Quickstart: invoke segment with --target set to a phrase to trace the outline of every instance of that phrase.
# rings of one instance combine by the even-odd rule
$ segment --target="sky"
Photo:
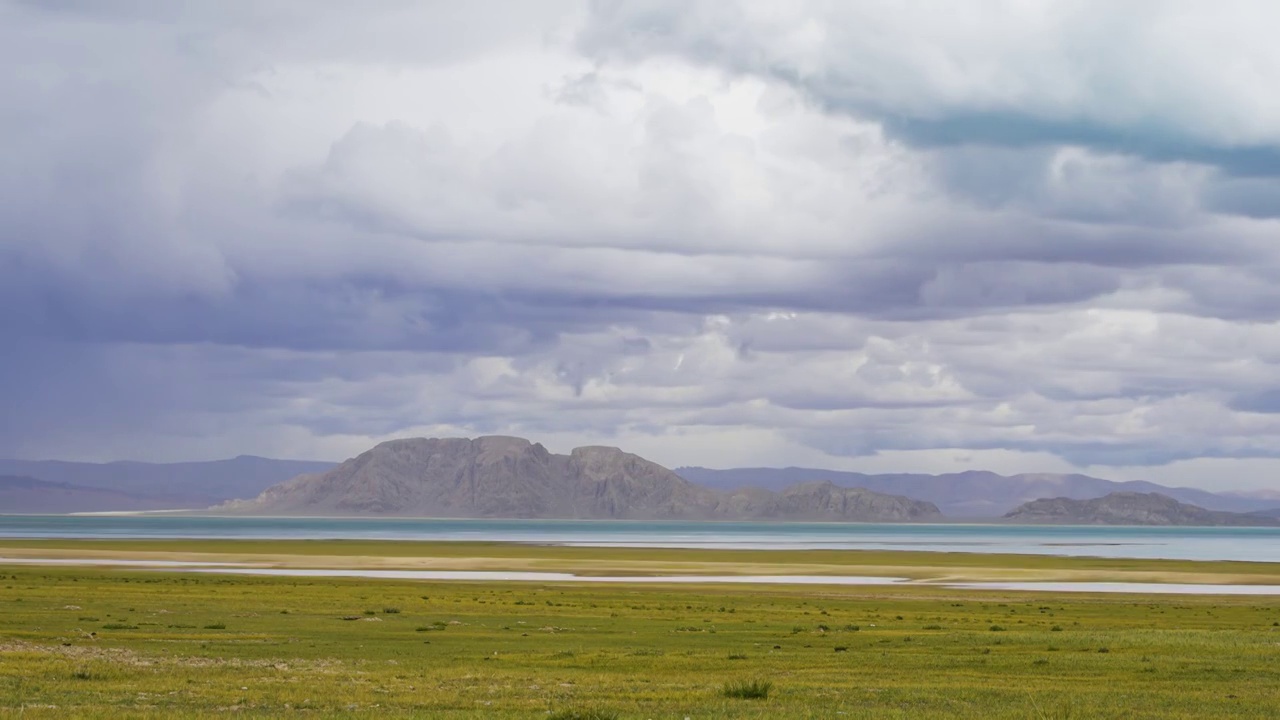
[[[807,466],[879,472],[1072,472],[1225,490],[1280,490],[1280,94],[1280,5],[1262,0],[972,0],[948,11],[930,0],[538,0],[335,2],[331,0],[0,0],[0,457],[172,461],[252,455],[341,460],[391,437],[520,434],[559,452],[584,444],[616,445],[669,466]]]

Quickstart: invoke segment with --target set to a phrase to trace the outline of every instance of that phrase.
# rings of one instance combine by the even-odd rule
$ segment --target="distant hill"
[[[235,498],[256,495],[272,485],[304,473],[322,472],[333,467],[334,463],[307,461],[278,460],[249,456],[241,456],[233,459],[207,462],[157,463],[130,462],[90,463],[55,461],[0,460],[0,475],[28,477],[54,484],[64,484],[87,489],[114,491],[116,495],[97,495],[95,499],[103,504],[90,510],[132,510],[181,507],[200,508]]]
[[[1168,488],[1149,482],[1115,482],[1082,475],[1028,474],[1004,476],[982,470],[948,474],[868,474],[804,468],[749,468],[722,470],[688,467],[672,471],[614,448],[581,448],[561,457],[518,437],[428,441],[443,443],[480,443],[487,446],[478,466],[467,465],[454,456],[452,470],[441,465],[452,451],[434,455],[429,468],[417,467],[412,456],[396,466],[382,445],[342,464],[242,456],[228,460],[178,463],[26,461],[0,460],[0,474],[72,487],[50,495],[64,498],[62,504],[42,505],[92,511],[205,508],[241,498],[257,498],[232,505],[239,512],[286,512],[294,514],[384,514],[468,517],[698,517],[724,519],[801,519],[861,521],[919,521],[942,518],[998,518],[1021,504],[1041,498],[1060,497],[1082,500],[1117,492],[1158,493],[1211,511],[1256,512],[1265,517],[1280,517],[1275,499],[1266,494],[1217,494],[1190,488]],[[16,490],[9,502],[0,496],[0,512],[61,512],[65,510],[16,510]],[[471,480],[450,475],[475,471],[477,466],[485,469]],[[87,500],[71,502],[69,493],[82,493]],[[426,441],[401,439],[385,446]]]
[[[35,478],[20,476],[0,476],[0,513],[11,514],[56,514],[99,511],[106,509],[127,507],[134,509],[166,509],[165,500],[156,498],[144,498],[114,491],[67,484],[46,482]]]
[[[1243,491],[1231,491],[1222,493],[1225,495],[1269,502],[1275,505],[1280,505],[1280,490],[1260,489]]]
[[[781,494],[758,490],[724,493],[697,486],[658,464],[612,447],[581,447],[564,456],[551,453],[542,446],[521,438],[492,436],[473,439],[404,439],[383,443],[325,473],[297,478],[271,488],[254,499],[227,503],[214,510],[233,513],[301,515],[379,515],[461,517],[647,519],[765,519],[887,521],[940,519],[940,514],[933,504],[821,483],[799,486]]]
[[[1006,521],[1022,523],[1105,525],[1222,526],[1280,525],[1280,520],[1260,515],[1209,510],[1193,505],[1179,502],[1171,497],[1157,493],[1139,493],[1117,492],[1098,498],[1082,500],[1059,497],[1040,499],[1023,504],[1004,516]]]
[[[801,521],[889,522],[925,522],[942,520],[943,516],[934,504],[905,497],[874,492],[861,488],[843,488],[828,482],[819,481],[792,486],[777,493],[765,490],[740,490],[729,493],[721,503],[724,508],[723,514],[728,518]]]
[[[747,468],[716,470],[698,467],[682,467],[675,470],[681,477],[709,488],[727,490],[754,487],[777,490],[803,482],[826,481],[845,487],[860,487],[877,492],[904,495],[934,503],[950,518],[992,518],[1000,516],[1022,503],[1044,497],[1093,498],[1114,492],[1156,492],[1213,510],[1243,512],[1266,509],[1276,506],[1274,501],[1260,498],[1217,494],[1193,488],[1170,488],[1144,481],[1116,482],[1078,474],[1054,474],[1040,473],[1005,476],[986,471],[971,471],[939,475],[919,474],[869,474],[805,468]]]

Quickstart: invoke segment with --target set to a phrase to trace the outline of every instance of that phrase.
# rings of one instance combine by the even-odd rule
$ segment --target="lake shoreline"
[[[425,520],[396,518],[354,519],[229,517],[161,513],[144,515],[0,516],[0,540],[60,539],[283,542],[288,541],[418,542],[462,543],[485,542],[538,546],[725,551],[888,551],[950,553],[958,551],[989,554],[1096,557],[1118,559],[1270,562],[1280,557],[1280,528],[1236,527],[1047,526],[961,523],[933,524],[586,521],[525,520]]]
[[[938,587],[956,590],[1128,594],[1225,595],[1280,596],[1280,584],[1048,581],[1014,582],[962,582],[915,580],[905,577],[854,575],[815,575],[793,574],[765,575],[582,575],[560,572],[452,570],[398,570],[317,568],[255,567],[240,563],[195,562],[124,559],[65,558],[22,558],[0,557],[0,565],[91,567],[225,575],[319,578],[352,578],[386,580],[410,580],[448,582],[657,585],[709,585],[855,586]]]
[[[266,540],[50,539],[0,540],[0,566],[107,567],[119,570],[292,575],[314,577],[352,577],[441,581],[523,580],[540,582],[849,585],[886,584],[977,589],[1087,590],[1097,585],[1097,592],[1166,592],[1180,586],[1187,593],[1280,594],[1280,563],[1172,560],[893,550],[789,550],[605,547],[470,541]]]

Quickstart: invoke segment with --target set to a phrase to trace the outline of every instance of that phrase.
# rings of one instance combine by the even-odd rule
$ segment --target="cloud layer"
[[[0,3],[0,99],[0,325],[10,349],[0,354],[7,413],[0,414],[0,456],[171,459],[242,454],[343,458],[382,438],[410,434],[522,433],[558,448],[594,441],[622,445],[672,465],[809,464],[876,470],[1075,470],[1213,487],[1267,487],[1280,461],[1280,101],[1280,54],[1269,37],[1280,11],[1258,1],[1134,3],[983,1],[946,15],[933,3],[602,2],[342,3],[273,0],[250,3]]]

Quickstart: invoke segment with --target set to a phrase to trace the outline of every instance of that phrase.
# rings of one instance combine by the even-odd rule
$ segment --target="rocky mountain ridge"
[[[793,468],[743,468],[724,470],[680,467],[675,474],[718,495],[722,516],[765,517],[798,515],[829,519],[839,516],[833,509],[799,508],[782,497],[790,487],[824,481],[837,488],[861,488],[876,493],[908,497],[935,504],[948,518],[997,518],[1022,503],[1036,499],[1060,497],[1091,499],[1116,491],[1156,492],[1211,510],[1272,514],[1279,504],[1270,492],[1214,493],[1193,488],[1169,488],[1144,481],[1116,482],[1082,475],[1037,473],[1008,476],[978,470],[938,475],[901,473],[872,475],[832,470]],[[251,498],[273,486],[303,474],[320,475],[339,466],[334,462],[279,460],[242,455],[228,460],[175,463],[114,462],[106,463],[0,460],[0,475],[21,476],[74,487],[54,493],[12,492],[0,498],[0,512],[25,513],[203,508],[237,498]],[[762,498],[773,498],[769,507],[761,506]],[[782,510],[778,503],[790,503],[791,510]],[[772,491],[763,496],[757,490]]]
[[[988,471],[976,470],[935,475],[915,473],[867,474],[854,472],[804,468],[742,468],[719,470],[697,467],[681,467],[674,471],[689,481],[709,488],[729,491],[751,487],[777,491],[803,481],[826,480],[843,487],[861,487],[876,492],[898,494],[932,502],[949,518],[997,518],[1025,502],[1045,498],[1063,497],[1085,500],[1116,492],[1155,492],[1212,510],[1246,512],[1271,509],[1280,504],[1270,498],[1211,492],[1195,488],[1168,487],[1145,481],[1114,481],[1078,474],[1028,473],[1007,476]]]
[[[490,436],[481,438],[411,439],[387,441],[325,473],[302,476],[268,489],[256,498],[228,503],[214,509],[221,512],[244,514],[619,519],[746,519],[884,521],[924,521],[941,519],[941,512],[931,503],[820,482],[802,484],[780,493],[760,490],[721,492],[701,487],[646,459],[611,447],[583,447],[561,456],[523,438]]]
[[[1119,525],[1200,526],[1279,526],[1280,520],[1261,513],[1239,513],[1210,510],[1182,502],[1161,493],[1144,493],[1116,492],[1102,497],[1084,500],[1060,497],[1038,499],[1021,505],[1005,515],[1003,519],[1010,522],[1040,524]]]

